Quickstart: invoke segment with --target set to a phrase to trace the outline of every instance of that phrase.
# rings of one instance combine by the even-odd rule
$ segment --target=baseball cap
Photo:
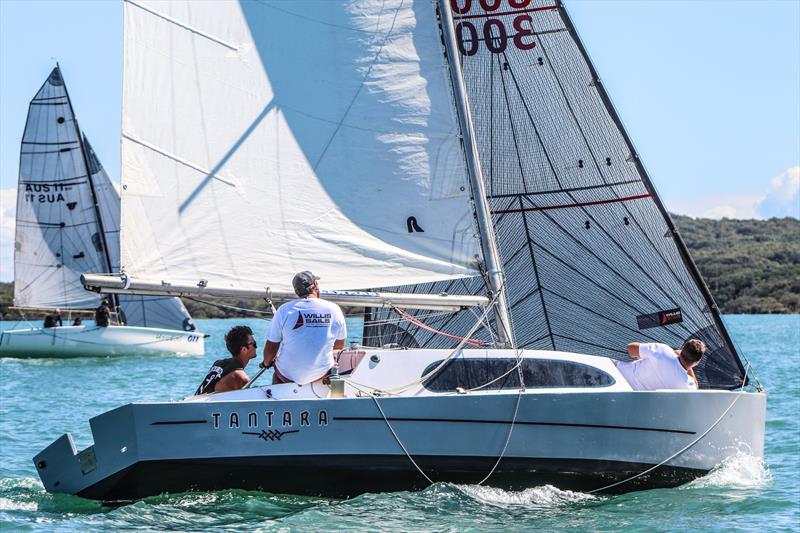
[[[300,293],[307,293],[315,281],[321,279],[309,271],[303,271],[296,274],[292,280],[292,284],[295,292]]]

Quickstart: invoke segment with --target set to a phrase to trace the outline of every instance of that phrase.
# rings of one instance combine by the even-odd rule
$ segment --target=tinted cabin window
[[[436,392],[452,392],[458,387],[466,389],[476,388],[493,381],[490,385],[484,387],[480,390],[495,390],[519,388],[519,371],[513,367],[517,364],[517,359],[507,358],[488,358],[484,359],[458,359],[450,361],[446,366],[424,384],[427,389]],[[530,388],[606,387],[615,384],[614,378],[605,372],[585,364],[569,361],[538,359],[525,359],[521,365],[525,387]],[[423,372],[424,375],[436,368],[442,361],[431,363]]]

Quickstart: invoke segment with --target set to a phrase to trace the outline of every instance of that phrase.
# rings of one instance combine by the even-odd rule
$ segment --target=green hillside
[[[728,220],[694,219],[689,217],[672,215],[713,295],[724,313],[800,313],[800,221],[792,218],[762,220]],[[216,318],[248,316],[227,306],[267,311],[267,304],[260,299],[225,300],[222,306],[185,299],[184,303],[194,318]],[[0,283],[0,316],[4,319],[16,319],[20,316],[14,311],[8,309],[12,301],[13,283]],[[29,318],[40,318],[36,315],[25,314]]]

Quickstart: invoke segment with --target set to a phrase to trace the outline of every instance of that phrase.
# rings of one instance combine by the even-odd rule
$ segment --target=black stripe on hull
[[[203,459],[143,461],[113,475],[80,492],[78,496],[103,501],[133,500],[164,493],[239,489],[323,497],[346,498],[369,492],[387,492],[424,489],[428,484],[405,456],[387,455],[353,455],[349,456],[267,456]],[[572,459],[536,459],[504,458],[486,485],[507,490],[517,490],[549,484],[559,488],[584,492],[597,489],[639,474],[654,465],[626,462]],[[491,470],[497,458],[480,457],[425,456],[414,459],[432,480],[464,484],[476,484]],[[674,487],[706,474],[707,470],[662,466],[647,474],[608,491],[618,493],[657,488]]]

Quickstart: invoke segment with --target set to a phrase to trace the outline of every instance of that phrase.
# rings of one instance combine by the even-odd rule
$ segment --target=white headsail
[[[299,5],[285,2],[160,2],[129,0],[125,4],[125,67],[122,154],[122,269],[134,276],[175,280],[208,280],[232,285],[288,288],[294,272],[310,269],[322,277],[325,289],[353,289],[475,276],[476,241],[458,127],[433,2],[310,0]]]

